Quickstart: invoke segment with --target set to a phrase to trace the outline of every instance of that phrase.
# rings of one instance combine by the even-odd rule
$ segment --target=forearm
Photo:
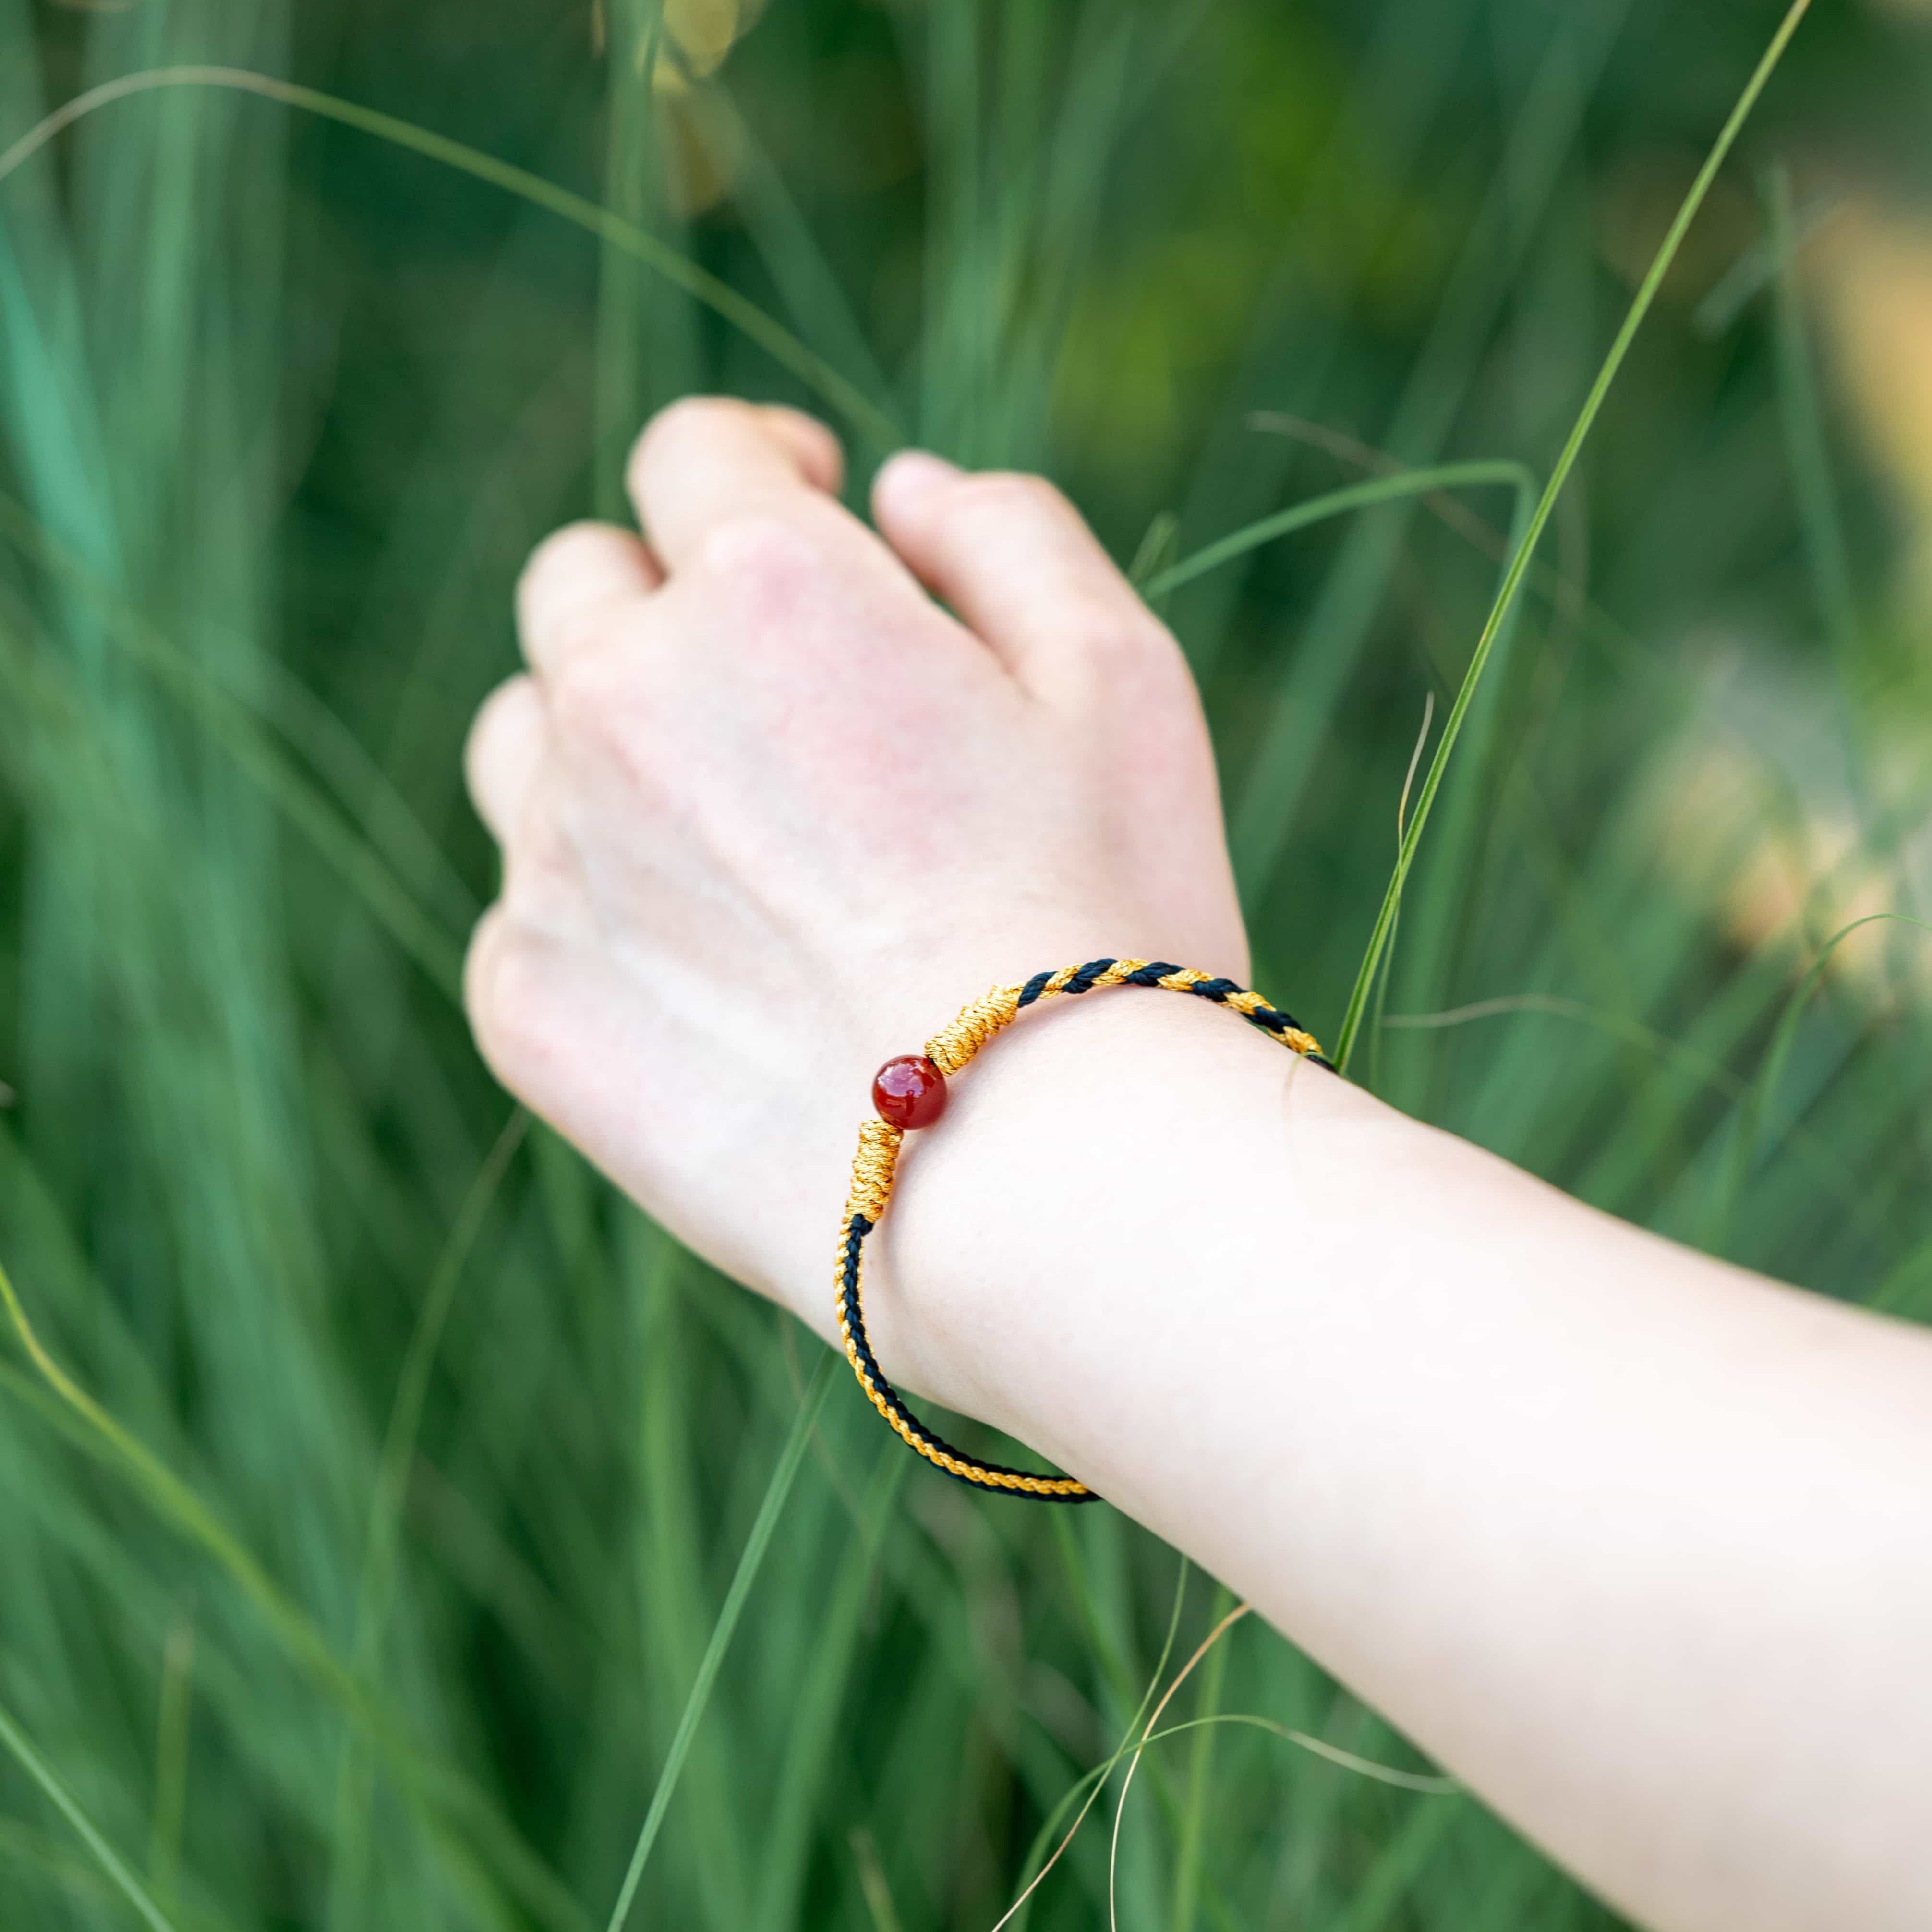
[[[1281,1628],[1578,1871],[1655,1925],[1676,1928],[1920,1924],[1932,1907],[1922,1862],[1932,1708],[1922,1652],[1932,1618],[1932,1347],[1919,1335],[1743,1274],[1595,1214],[1468,1145],[1418,1126],[1218,1014],[1182,1001],[1124,993],[1028,1018],[959,1081],[946,1121],[909,1149],[867,1298],[887,1368],[1032,1442],[1244,1591]]]
[[[1469,1148],[1414,1126],[1196,1001],[1114,992],[1028,1016],[960,1079],[949,1115],[905,1152],[898,1204],[868,1247],[867,1316],[888,1373],[1005,1425],[1202,1560],[1576,1869],[1668,1932],[1932,1923],[1924,1835],[1931,1721],[1932,1342],[1732,1272],[1604,1220]],[[701,1253],[830,1327],[821,1264],[852,1142],[827,1097],[916,1039],[929,969],[952,996],[1022,964],[1121,949],[1241,980],[1247,958],[1208,734],[1184,657],[1066,502],[1045,484],[902,453],[875,480],[876,535],[839,506],[840,453],[824,429],[788,411],[691,400],[655,419],[629,468],[644,532],[578,526],[545,544],[519,586],[520,627],[530,668],[485,707],[468,752],[478,808],[506,848],[505,890],[471,943],[466,995],[489,1063],[511,1087]]]

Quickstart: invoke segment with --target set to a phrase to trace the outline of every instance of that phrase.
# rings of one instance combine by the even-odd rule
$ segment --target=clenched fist
[[[970,997],[1040,968],[1106,954],[1171,958],[1245,980],[1247,964],[1205,724],[1183,656],[1064,498],[1037,478],[964,472],[928,454],[904,452],[881,469],[872,495],[878,534],[840,505],[841,452],[824,426],[793,410],[694,398],[660,413],[635,446],[628,479],[642,533],[587,523],[560,531],[536,551],[518,588],[518,624],[529,670],[494,693],[475,724],[466,759],[471,793],[503,852],[503,888],[470,946],[466,993],[476,1038],[496,1075],[650,1212],[717,1266],[830,1330],[830,1251],[855,1132],[878,1064],[920,1043]]]

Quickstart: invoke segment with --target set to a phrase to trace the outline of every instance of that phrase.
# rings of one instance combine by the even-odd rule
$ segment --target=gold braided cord
[[[908,1447],[935,1466],[976,1486],[1056,1500],[1082,1500],[1094,1495],[1088,1486],[1071,1478],[1037,1475],[997,1468],[958,1454],[920,1432],[892,1392],[868,1366],[868,1348],[862,1355],[863,1238],[880,1221],[889,1202],[904,1130],[875,1116],[862,1123],[835,1265],[836,1303],[838,1330],[856,1378],[874,1408]],[[946,1079],[964,1068],[984,1045],[1016,1019],[1028,983],[997,987],[968,1004],[926,1044],[925,1055]],[[1206,996],[1246,1018],[1277,1010],[1263,996],[1249,989],[1211,990]],[[1118,986],[1150,964],[1144,959],[1122,958],[1084,982],[1082,992]],[[1177,969],[1149,983],[1182,993],[1209,983],[1213,976],[1191,969]],[[1320,1056],[1315,1037],[1292,1024],[1273,1034],[1298,1057]],[[1076,964],[1058,969],[1039,985],[1036,1000],[1060,994],[1087,969]],[[852,1304],[862,1328],[856,1334],[847,1313],[848,1272]]]
[[[881,1218],[890,1198],[904,1130],[875,1116],[862,1123],[845,1211],[846,1223],[856,1213],[874,1224]]]
[[[926,1043],[925,1055],[947,1079],[961,1070],[992,1037],[1011,1024],[1018,1014],[1022,986],[998,986],[963,1008],[958,1016]],[[1150,963],[1143,958],[1120,958],[1091,982],[1091,991],[1118,986]],[[1185,968],[1161,979],[1159,986],[1179,992],[1206,981],[1210,976]],[[1040,996],[1042,998],[1060,993],[1082,969],[1076,964],[1062,968],[1049,979]],[[1251,992],[1230,997],[1224,1004],[1246,1015],[1269,1004],[1262,995]]]
[[[948,1079],[965,1066],[988,1039],[1010,1024],[1018,1012],[1020,986],[998,987],[966,1006],[952,1022],[927,1042],[924,1054]]]
[[[1315,1037],[1300,1028],[1290,1027],[1278,1035],[1282,1043],[1300,1055],[1319,1054],[1321,1049]],[[1272,1004],[1262,994],[1250,991],[1228,996],[1220,1004],[1246,1016]]]

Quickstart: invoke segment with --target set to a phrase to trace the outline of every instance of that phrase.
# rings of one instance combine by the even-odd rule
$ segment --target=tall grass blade
[[[514,1108],[465,1199],[429,1282],[396,1388],[372,1498],[357,1598],[352,1668],[374,1688],[380,1681],[382,1644],[388,1616],[409,1478],[434,1363],[463,1273],[494,1204],[502,1180],[529,1129],[530,1116],[520,1106]],[[370,1768],[354,1731],[346,1732],[338,1774],[328,1922],[345,1927],[361,1922]]]
[[[1810,5],[1810,0],[1793,1],[1676,213],[1601,365],[1511,559],[1440,740],[1354,982],[1336,1039],[1336,1063],[1344,1069],[1354,1046],[1370,988],[1417,847],[1489,656],[1514,605],[1534,549],[1630,347],[1712,182]]]
[[[814,1371],[770,1479],[684,1708],[608,1922],[608,1932],[622,1932],[645,1869],[727,1651],[812,1438],[818,1414],[836,1378],[839,1358],[828,1351]]]
[[[236,1582],[290,1654],[368,1732],[409,1788],[421,1791],[472,1829],[482,1828],[483,1844],[542,1922],[562,1932],[580,1932],[586,1922],[580,1908],[473,1788],[442,1766],[423,1759],[400,1737],[314,1626],[195,1493],[68,1375],[45,1350],[27,1316],[4,1266],[0,1266],[0,1303],[35,1367],[115,1466],[172,1527],[207,1551]]]
[[[175,1923],[166,1916],[94,1825],[4,1707],[0,1707],[0,1740],[68,1822],[110,1880],[152,1932],[178,1932]]]
[[[1771,260],[1774,266],[1779,401],[1805,556],[1819,616],[1832,648],[1839,698],[1848,790],[1868,819],[1865,734],[1861,725],[1865,656],[1861,622],[1816,378],[1813,347],[1796,257],[1797,238],[1789,168],[1777,163],[1768,170],[1765,192]]]
[[[392,116],[265,74],[220,67],[184,66],[130,75],[101,84],[62,106],[0,152],[0,182],[66,128],[103,107],[142,93],[184,87],[226,88],[255,94],[359,130],[493,184],[594,235],[608,245],[635,257],[728,321],[820,396],[859,430],[886,449],[904,440],[896,423],[844,377],[739,292],[668,248],[652,236],[581,196],[525,170]]]

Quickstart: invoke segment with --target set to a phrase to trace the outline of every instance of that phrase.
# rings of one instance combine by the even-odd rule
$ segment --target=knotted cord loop
[[[956,1018],[926,1043],[926,1055],[948,1079],[964,1066],[989,1038],[1011,1023],[1019,1010],[1021,988],[998,987],[964,1008]]]

